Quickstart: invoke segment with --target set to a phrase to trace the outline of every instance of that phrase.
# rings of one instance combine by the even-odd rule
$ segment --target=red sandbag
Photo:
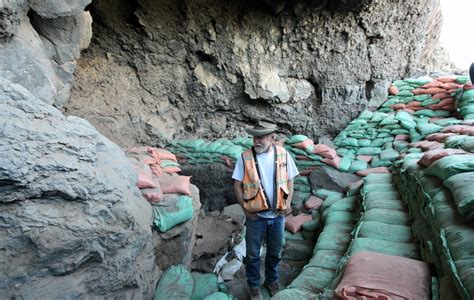
[[[429,167],[431,164],[440,159],[446,156],[456,154],[469,154],[469,153],[461,149],[437,149],[426,152],[418,162],[418,164],[419,164],[425,167]]]
[[[175,193],[180,194],[189,195],[191,194],[190,189],[190,180],[191,176],[180,176],[172,175],[174,176],[169,176],[155,177],[154,180],[158,180],[164,194],[171,194]]]
[[[372,160],[373,156],[367,155],[360,155],[356,157],[359,161],[360,160],[364,161],[368,163]]]
[[[171,160],[177,162],[177,159],[175,155],[169,151],[165,149],[150,147],[149,148],[149,153],[151,154],[156,153],[158,156],[158,160]]]
[[[445,92],[440,92],[442,93],[437,93],[433,95],[432,94],[432,99],[441,99],[450,97],[450,95],[449,94]]]
[[[322,205],[323,201],[322,199],[317,197],[313,195],[311,195],[307,200],[304,205],[305,208],[309,210],[314,209],[320,209],[318,208]]]
[[[154,165],[150,165],[150,170],[151,168],[152,174],[153,174],[159,177],[160,176],[162,175],[162,169],[160,165],[158,164],[152,164]]]
[[[471,83],[467,83],[469,84],[465,84],[463,88],[465,90],[469,90],[474,89],[474,85]]]
[[[293,144],[292,146],[300,149],[305,150],[310,147],[314,145],[314,141],[310,139],[307,139],[303,141],[298,143]]]
[[[301,213],[296,216],[290,215],[286,216],[285,221],[285,229],[293,233],[295,233],[301,230],[301,227],[304,222],[312,220],[312,216],[308,214]]]
[[[395,136],[395,140],[406,141],[410,141],[410,136],[405,134],[399,134]]]
[[[400,103],[398,104],[397,104],[390,106],[393,107],[391,108],[395,110],[404,109],[406,106],[406,104]]]
[[[444,128],[440,131],[443,133],[455,133],[465,135],[469,135],[474,136],[474,126],[464,125],[453,125]]]
[[[458,89],[462,87],[463,86],[459,84],[454,82],[451,82],[447,83],[443,83],[443,86],[442,87],[448,90],[454,89],[454,90]]]
[[[348,300],[365,299],[393,300],[410,299],[426,300],[431,299],[431,275],[429,265],[424,262],[403,257],[371,252],[358,252],[350,257],[345,268],[341,281],[335,290],[335,294],[342,299]]]
[[[390,86],[388,90],[389,92],[389,94],[393,95],[397,95],[399,91],[398,87],[391,85],[393,86]]]
[[[412,93],[416,95],[425,94],[430,94],[432,95],[438,93],[442,93],[446,92],[446,89],[442,88],[432,87],[434,88],[426,88],[428,89],[418,88],[413,90]]]
[[[174,173],[178,173],[182,171],[179,167],[175,166],[167,166],[169,167],[164,167],[163,166],[162,171],[170,174]]]
[[[313,153],[325,158],[332,159],[338,156],[335,149],[333,149],[328,146],[324,144],[317,144],[314,146]]]
[[[455,99],[452,97],[446,97],[448,98],[444,98],[436,105],[439,105],[441,107],[447,105],[453,104],[455,103]]]
[[[158,183],[155,180],[155,184],[157,184],[157,187],[152,189],[142,189],[141,191],[144,197],[149,201],[153,203],[156,203],[162,201],[164,195],[162,190]]]
[[[421,106],[421,102],[419,101],[413,101],[409,102],[406,106],[408,108],[412,108]]]
[[[434,80],[430,82],[423,85],[421,86],[424,88],[426,88],[441,87],[439,88],[443,87],[444,83],[436,80]]]
[[[422,140],[423,141],[414,142],[409,144],[410,147],[419,148],[420,148],[424,151],[428,151],[437,149],[444,148],[444,145],[445,144],[434,141]]]
[[[434,133],[425,137],[426,140],[439,142],[440,143],[444,143],[447,138],[451,136],[458,135],[454,133]]]
[[[373,173],[390,173],[389,169],[386,167],[377,167],[375,168],[369,168],[365,170],[357,171],[356,174],[360,176],[366,176]]]
[[[444,75],[446,76],[441,76],[436,79],[437,80],[444,83],[452,83],[456,82],[457,76],[453,75]]]
[[[340,157],[336,156],[336,157],[332,158],[334,159],[324,158],[322,161],[327,164],[334,167],[334,168],[338,169],[340,164]]]

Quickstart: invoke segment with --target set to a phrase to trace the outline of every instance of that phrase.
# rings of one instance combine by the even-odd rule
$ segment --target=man
[[[279,264],[284,235],[285,214],[290,212],[290,206],[293,193],[293,178],[299,174],[294,162],[291,157],[284,148],[275,145],[277,126],[272,122],[260,121],[252,128],[247,128],[246,132],[253,136],[254,146],[243,153],[236,164],[232,177],[234,181],[234,188],[237,200],[242,207],[246,217],[246,256],[245,260],[247,281],[250,289],[251,299],[262,299],[260,288],[260,248],[265,239],[267,248],[265,260],[265,283],[272,296],[278,292]]]

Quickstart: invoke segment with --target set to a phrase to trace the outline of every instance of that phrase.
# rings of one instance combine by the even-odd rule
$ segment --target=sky
[[[447,49],[451,60],[460,69],[467,70],[472,62],[474,62],[474,0],[440,0],[442,8],[443,18],[443,25],[440,39],[445,48]]]

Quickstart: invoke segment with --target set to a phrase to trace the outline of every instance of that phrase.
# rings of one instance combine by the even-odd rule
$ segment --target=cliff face
[[[64,108],[67,113],[86,117],[105,134],[122,145],[138,143],[164,144],[171,139],[186,136],[186,132],[203,137],[232,136],[243,130],[241,126],[262,118],[275,120],[281,127],[313,137],[333,134],[342,128],[363,109],[377,105],[386,94],[387,83],[394,79],[413,75],[422,68],[436,47],[441,19],[438,1],[425,0],[407,1],[204,1],[140,0],[133,4],[126,1],[97,0],[90,7],[94,21],[94,37],[91,45],[79,62],[71,98]]]

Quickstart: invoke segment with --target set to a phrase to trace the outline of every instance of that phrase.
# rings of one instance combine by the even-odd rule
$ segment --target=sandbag
[[[191,195],[190,188],[190,180],[191,176],[162,176],[160,177],[154,177],[154,180],[157,180],[164,194],[171,194],[178,193],[176,194]]]
[[[306,265],[312,267],[318,267],[330,270],[336,270],[340,260],[345,251],[346,250],[315,250],[313,256],[310,260]]]
[[[395,242],[400,242],[405,243],[412,242],[413,238],[412,231],[410,226],[401,225],[387,224],[381,222],[373,221],[369,221],[365,222],[361,222],[357,229],[355,233],[356,238],[360,237],[364,237]]]
[[[360,252],[367,251],[410,258],[415,259],[419,259],[419,253],[417,245],[412,243],[408,243],[394,242],[376,239],[368,238],[357,238],[353,240],[353,241],[349,250],[349,254],[350,256]]]
[[[212,273],[203,274],[196,272],[192,272],[191,274],[194,281],[193,287],[193,291],[191,296],[191,300],[200,300],[214,293],[219,291],[217,275]]]
[[[454,175],[450,177],[444,181],[444,185],[452,192],[457,207],[460,214],[465,217],[469,221],[474,219],[474,172],[467,172]]]
[[[192,198],[188,196],[171,196],[165,196],[163,201],[158,204],[152,205],[154,218],[154,224],[161,232],[165,232],[171,228],[192,218],[193,213]]]
[[[474,171],[474,155],[450,155],[440,159],[435,162],[425,170],[425,174],[436,176],[445,181],[448,177],[461,173]]]
[[[293,233],[295,233],[301,230],[301,227],[304,222],[312,220],[312,216],[308,214],[302,213],[301,213],[296,216],[290,215],[285,218],[285,229]]]
[[[341,281],[335,290],[336,295],[343,299],[378,299],[431,299],[430,295],[431,285],[431,276],[428,264],[416,260],[400,257],[376,253],[365,252],[361,252],[350,257],[343,274]]]
[[[463,150],[459,149],[434,149],[436,150],[431,150],[425,153],[422,157],[417,163],[425,167],[428,167],[436,161],[446,156],[457,154],[469,154]]]
[[[306,201],[304,204],[304,207],[309,210],[314,209],[320,209],[318,208],[322,205],[323,201],[322,199],[317,197],[313,195],[311,195]]]
[[[192,294],[194,282],[190,272],[182,265],[172,266],[164,272],[160,279],[158,283],[155,291],[154,300],[168,300],[172,299],[189,300]]]

